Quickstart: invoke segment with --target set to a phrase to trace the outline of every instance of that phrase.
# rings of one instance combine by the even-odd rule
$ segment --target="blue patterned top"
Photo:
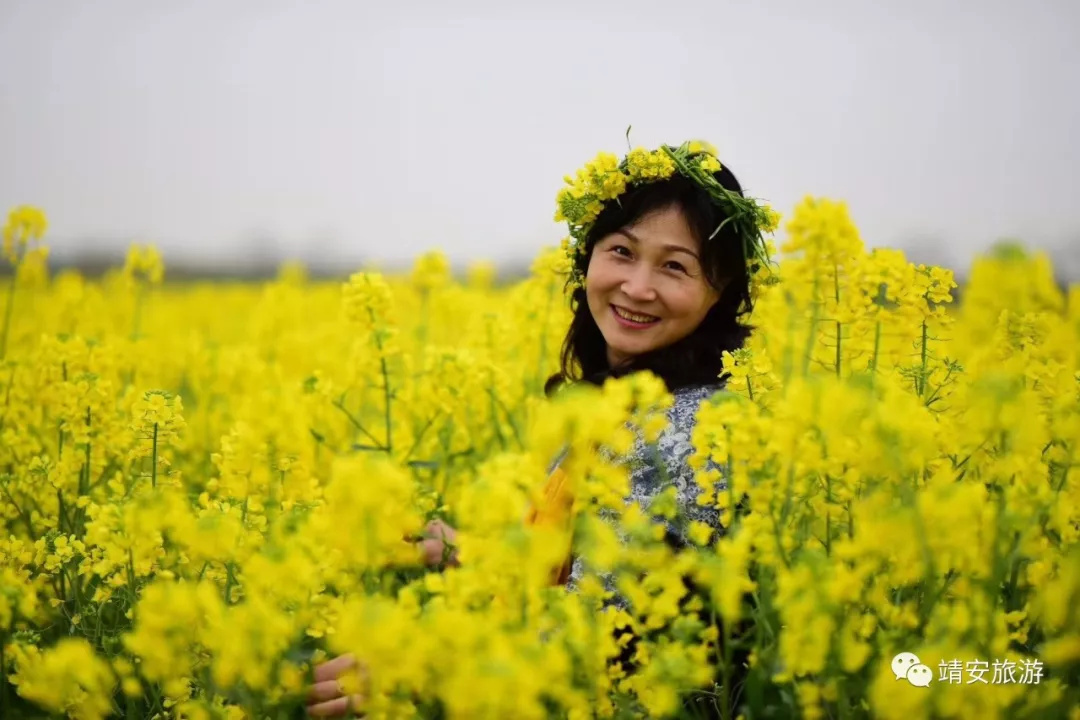
[[[674,484],[677,491],[679,514],[677,521],[664,521],[668,528],[668,540],[681,546],[688,544],[687,529],[690,521],[702,521],[720,531],[719,514],[715,507],[699,505],[696,501],[701,490],[695,481],[695,473],[688,462],[694,450],[691,440],[698,410],[703,402],[724,387],[720,383],[679,389],[673,393],[674,401],[668,412],[668,425],[664,428],[655,444],[647,444],[639,431],[633,448],[627,459],[630,465],[630,495],[626,500],[627,504],[636,502],[646,509],[656,496]],[[574,592],[585,570],[581,558],[575,555],[567,588]],[[615,600],[608,602],[626,608],[626,600],[616,595]],[[602,575],[609,590],[614,591],[613,579]],[[726,489],[726,481],[720,481],[715,487],[716,491]],[[719,469],[710,459],[707,469]]]

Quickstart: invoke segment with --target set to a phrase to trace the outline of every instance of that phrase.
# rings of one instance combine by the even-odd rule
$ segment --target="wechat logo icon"
[[[896,680],[905,679],[914,686],[921,687],[926,687],[931,683],[933,675],[931,669],[920,661],[915,654],[908,652],[901,652],[892,659],[891,666]]]

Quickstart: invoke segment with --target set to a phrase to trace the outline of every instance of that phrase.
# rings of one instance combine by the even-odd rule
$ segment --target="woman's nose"
[[[656,293],[651,280],[651,274],[648,268],[640,265],[639,267],[631,270],[629,275],[624,279],[621,289],[626,296],[631,299],[641,301],[650,301],[656,298]]]

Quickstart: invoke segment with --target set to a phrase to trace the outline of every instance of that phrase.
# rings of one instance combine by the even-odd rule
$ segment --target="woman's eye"
[[[686,273],[685,267],[680,263],[676,261],[670,261],[664,265],[671,269],[679,272]]]
[[[611,252],[622,255],[628,258],[631,254],[628,248],[622,245],[618,245],[611,248]]]

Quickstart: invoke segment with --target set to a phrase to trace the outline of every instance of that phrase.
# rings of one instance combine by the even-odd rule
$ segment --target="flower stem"
[[[802,375],[807,377],[813,359],[814,349],[816,343],[818,323],[820,322],[821,308],[822,300],[820,299],[819,282],[817,275],[814,278],[812,301],[813,305],[805,353],[803,360]]]
[[[731,720],[733,695],[731,686],[732,682],[732,639],[730,631],[730,620],[721,618],[723,629],[722,635],[723,641],[723,648],[721,696],[721,712],[723,720]]]
[[[842,356],[842,324],[840,320],[836,320],[836,351],[835,356],[836,376],[841,378]],[[834,295],[837,308],[837,313],[839,314],[840,295],[839,272],[839,267],[834,265]]]
[[[380,367],[383,380],[386,434],[385,452],[390,456],[392,451],[391,393],[388,367],[380,330],[373,310],[369,308],[368,312],[372,322],[373,330],[373,336],[378,352],[380,360]]]
[[[0,716],[8,717],[8,701],[7,678],[7,674],[5,666],[6,661],[5,652],[4,653],[6,642],[0,639]]]
[[[831,506],[832,502],[831,491],[831,485],[832,477],[831,473],[826,475],[826,501],[825,524],[825,548],[826,556],[831,556]]]
[[[928,332],[928,326],[924,319],[922,323],[921,342],[921,365],[919,377],[919,394],[920,398],[924,395],[927,383],[926,372],[928,350],[927,352]]]
[[[418,348],[422,352],[427,343],[429,316],[429,297],[430,291],[425,287],[420,294],[420,320],[417,326],[416,335]]]
[[[5,317],[2,332],[0,335],[0,359],[3,359],[6,355],[7,342],[13,313],[18,267],[18,263],[16,263],[12,271],[11,280],[9,285],[5,313]]]
[[[151,475],[152,483],[152,487],[156,489],[157,460],[158,452],[158,437],[159,425],[155,421],[153,429],[152,462]]]
[[[385,419],[386,431],[386,451],[388,455],[392,453],[392,431],[391,408],[391,397],[389,376],[386,359],[383,356],[380,360],[381,370],[383,376],[384,388]]]
[[[226,585],[224,591],[224,600],[226,605],[231,605],[231,591],[235,582],[234,569],[234,565],[231,561],[225,564],[227,574]]]
[[[875,330],[874,349],[871,363],[871,386],[872,388],[876,378],[878,359],[880,350],[881,332],[881,323],[880,319],[876,321]]]

